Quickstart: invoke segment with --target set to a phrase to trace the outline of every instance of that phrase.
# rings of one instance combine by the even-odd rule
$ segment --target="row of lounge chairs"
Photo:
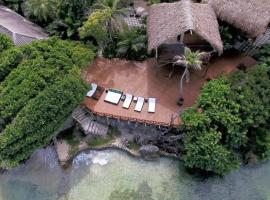
[[[122,107],[128,110],[133,100],[136,103],[134,111],[141,112],[145,102],[145,99],[142,97],[135,97],[131,94],[124,94],[121,91],[113,89],[109,89],[107,92],[107,94],[104,101],[117,105],[118,105],[121,99],[124,100]],[[156,99],[154,98],[149,98],[148,101],[149,106],[148,107],[148,112],[151,113],[155,113],[156,101]]]
[[[106,92],[107,94],[104,100],[106,102],[116,105],[118,105],[121,99],[124,101],[122,107],[128,110],[133,100],[136,103],[134,111],[141,112],[145,103],[148,102],[148,112],[151,113],[155,113],[156,109],[156,98],[149,98],[146,100],[142,97],[135,97],[131,94],[123,94],[123,92],[119,90],[113,89],[110,89],[106,90]],[[98,84],[92,83],[91,85],[91,89],[86,95],[87,97],[91,97],[97,100],[99,99],[102,94],[104,90],[104,88],[97,85]]]

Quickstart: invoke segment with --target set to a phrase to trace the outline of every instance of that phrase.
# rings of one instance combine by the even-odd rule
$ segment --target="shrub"
[[[48,87],[35,98],[30,101],[18,114],[15,119],[14,123],[8,125],[0,136],[0,167],[6,168],[9,167],[13,167],[17,165],[22,161],[30,156],[36,148],[42,147],[48,143],[59,127],[83,98],[88,87],[84,83],[77,75],[69,75],[58,81],[52,86]]]
[[[138,28],[131,28],[133,29],[128,29],[123,32],[119,34],[118,42],[116,44],[116,56],[122,58],[126,58],[130,60],[143,60],[148,57],[147,56],[147,41],[146,32],[144,29]]]
[[[270,44],[267,44],[265,45],[260,49],[258,54],[254,56],[260,61],[260,62],[266,64],[269,68],[270,64]]]
[[[0,100],[0,131],[9,123],[10,123],[19,111],[26,105],[29,100],[33,98],[49,85],[52,84],[70,71],[75,66],[86,66],[94,57],[94,53],[87,47],[76,42],[69,42],[58,40],[53,38],[46,41],[42,41],[34,43],[22,49],[25,54],[26,60],[15,69],[11,73],[1,85],[0,89],[0,93],[2,97]],[[18,51],[20,58],[22,57],[21,53],[16,49],[11,49],[8,55],[13,56],[14,52]],[[4,66],[10,66],[9,64]]]
[[[267,65],[260,65],[251,69],[246,72],[240,71],[234,74],[211,81],[204,87],[196,105],[183,113],[182,117],[187,133],[185,140],[185,152],[184,157],[185,165],[192,168],[199,168],[207,171],[211,171],[219,174],[223,174],[233,169],[239,165],[239,161],[236,154],[244,154],[251,151],[261,159],[266,159],[270,154],[270,133],[268,130],[270,119],[270,82]]]
[[[0,53],[1,53],[6,50],[10,48],[14,47],[14,44],[11,38],[8,36],[4,34],[0,33]]]
[[[47,144],[51,139],[58,127],[67,116],[82,99],[87,89],[84,82],[80,79],[80,69],[88,64],[94,57],[93,51],[84,45],[76,42],[64,41],[54,38],[50,38],[47,40],[37,41],[25,46],[13,48],[3,53],[10,59],[4,59],[0,66],[6,77],[0,84],[0,148],[0,167],[12,167],[17,165],[22,161],[30,156],[35,149]],[[16,51],[20,61],[16,62],[12,65],[5,60],[11,60],[15,54]]]
[[[1,54],[0,72],[0,82],[4,80],[4,79],[13,69],[17,67],[20,62],[21,62],[23,58],[23,54],[22,54],[21,50],[13,48],[11,49],[10,49]]]
[[[125,58],[129,60],[143,60],[148,57],[147,50],[147,41],[146,30],[143,28],[127,28],[122,32],[118,33],[118,34],[112,41],[107,44],[105,49],[104,52],[104,56],[108,58],[118,57],[119,58]]]
[[[186,166],[192,168],[199,168],[203,170],[213,172],[221,175],[230,171],[235,168],[239,165],[238,161],[231,151],[227,149],[221,144],[221,140],[222,134],[214,130],[210,130],[209,132],[200,132],[196,134],[192,134],[188,136],[185,141],[185,147],[187,152],[184,157],[184,161]]]
[[[240,105],[240,110],[242,122],[242,126],[247,130],[248,142],[245,148],[247,152],[251,150],[256,154],[262,159],[266,159],[269,154],[270,149],[269,136],[270,132],[268,130],[269,121],[270,117],[270,80],[268,74],[268,69],[265,65],[261,65],[249,70],[249,73],[239,72],[231,76],[229,80],[232,86],[231,88],[232,92],[231,99],[236,102]]]

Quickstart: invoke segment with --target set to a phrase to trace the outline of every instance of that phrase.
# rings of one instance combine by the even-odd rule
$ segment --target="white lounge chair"
[[[117,90],[109,89],[104,101],[117,105],[119,102],[121,98],[122,94],[122,92]]]
[[[142,97],[138,97],[138,99],[135,107],[135,111],[140,112],[141,112],[144,104],[144,98]]]
[[[93,83],[91,83],[91,90],[85,95],[88,97],[92,97],[96,91],[97,87],[98,87],[97,84]]]
[[[156,98],[149,98],[148,101],[149,107],[148,108],[148,112],[151,113],[155,113],[156,102]]]
[[[123,108],[129,109],[127,108],[129,108],[133,98],[133,95],[129,94],[126,94],[126,96],[125,100],[123,104]]]

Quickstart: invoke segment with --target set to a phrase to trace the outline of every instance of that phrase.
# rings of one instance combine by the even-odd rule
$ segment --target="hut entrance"
[[[174,64],[176,61],[176,57],[180,56],[184,56],[185,52],[185,48],[184,44],[178,43],[166,43],[168,44],[163,44],[158,47],[156,51],[156,56],[158,64],[158,68],[160,68],[167,65],[172,64],[173,69],[172,70],[169,75],[170,78],[173,74],[174,70]]]

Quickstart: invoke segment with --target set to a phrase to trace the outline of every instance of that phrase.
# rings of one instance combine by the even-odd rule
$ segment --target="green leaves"
[[[14,47],[14,45],[12,39],[8,36],[4,34],[0,33],[0,54],[4,51],[12,47]]]
[[[240,71],[234,74],[211,81],[204,87],[196,105],[183,113],[182,118],[187,132],[187,136],[185,140],[185,148],[186,152],[184,158],[186,166],[193,168],[199,168],[207,171],[211,171],[219,174],[223,174],[233,169],[239,165],[239,161],[235,154],[244,154],[251,151],[262,159],[266,159],[270,154],[270,133],[268,129],[270,118],[270,80],[268,74],[268,68],[264,65],[260,65],[250,69],[247,73]]]
[[[140,28],[133,28],[131,29],[127,28],[121,33],[119,33],[117,45],[116,43],[116,56],[122,58],[126,58],[130,60],[142,60],[146,58],[147,56],[147,38],[146,36]]]
[[[230,149],[237,147],[244,142],[245,134],[237,135],[233,134],[239,133],[238,120],[239,120],[238,115],[239,105],[227,99],[230,93],[230,86],[226,79],[220,78],[220,79],[209,82],[203,89],[200,97],[195,107],[189,109],[183,113],[182,117],[187,133],[185,140],[185,148],[186,152],[184,156],[185,166],[192,168],[199,168],[206,171],[210,171],[222,175],[237,167],[239,163],[238,159],[234,156],[234,152]],[[226,143],[223,142],[225,137]]]
[[[1,54],[0,71],[0,82],[4,80],[5,78],[11,71],[12,70],[17,67],[20,62],[22,61],[23,57],[23,56],[22,52],[18,49],[11,48],[13,49],[10,49]]]
[[[80,69],[89,64],[95,55],[92,50],[78,42],[63,41],[55,38],[50,38],[46,40],[34,42],[27,46],[12,48],[3,53],[5,59],[0,61],[0,75],[4,73],[5,78],[0,84],[0,167],[12,167],[17,165],[22,161],[30,156],[35,149],[47,144],[57,129],[82,99],[87,89],[87,87],[80,77]]]
[[[1,143],[0,152],[0,165],[1,167],[1,162],[6,164],[10,162],[10,168],[18,164],[23,160],[29,157],[36,148],[47,144],[55,132],[76,106],[79,102],[83,100],[84,94],[88,88],[78,76],[71,75],[64,78],[64,79],[47,88],[36,97],[29,102],[17,115],[14,122],[8,126],[0,136],[0,145]]]
[[[57,10],[58,12],[59,1],[57,0],[27,0],[25,3],[25,12],[24,14],[28,17],[32,18],[37,22],[43,22],[47,23],[56,18]]]
[[[91,36],[95,38],[98,42],[103,43],[107,41],[105,40],[108,40],[107,26],[105,25],[107,24],[109,19],[110,19],[110,13],[108,12],[109,11],[105,9],[103,10],[98,10],[94,12],[90,15],[88,19],[79,30],[79,33],[81,38],[85,38]]]
[[[220,142],[222,135],[221,133],[214,130],[210,130],[209,132],[202,132],[195,135],[188,135],[185,141],[185,147],[187,152],[183,158],[186,166],[192,168],[199,168],[211,172],[222,175],[239,166],[239,162],[236,158],[231,151],[222,146]]]
[[[259,51],[258,55],[255,56],[259,59],[259,61],[262,63],[266,64],[266,67],[267,65],[269,69],[270,63],[270,44],[267,44],[263,46]]]
[[[122,17],[127,14],[126,9],[124,8],[119,8],[120,2],[119,0],[98,0],[96,4],[94,6],[95,10],[89,15],[88,19],[79,30],[80,37],[83,38],[91,37],[95,38],[100,47],[103,47],[108,41],[112,41],[114,34],[118,32],[124,25],[124,21]]]

